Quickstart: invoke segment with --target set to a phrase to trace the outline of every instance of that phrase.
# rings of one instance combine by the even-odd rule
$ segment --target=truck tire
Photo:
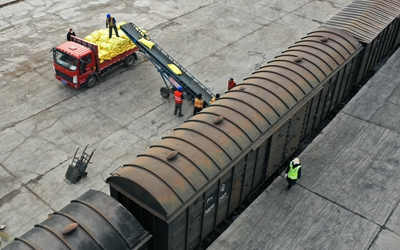
[[[92,75],[93,76],[89,76],[87,79],[86,84],[85,84],[87,88],[91,88],[95,86],[96,85],[96,81],[97,81],[96,77]]]
[[[131,67],[134,63],[134,56],[132,55],[127,56],[124,60],[124,65],[127,67]]]
[[[165,98],[168,98],[170,96],[170,92],[168,88],[164,87],[161,87],[160,90],[161,95]]]

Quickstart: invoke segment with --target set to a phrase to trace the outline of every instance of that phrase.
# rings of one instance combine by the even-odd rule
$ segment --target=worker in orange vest
[[[180,86],[178,86],[177,90],[175,90],[174,94],[175,104],[174,115],[176,115],[177,113],[178,110],[178,116],[181,117],[184,115],[181,113],[183,100],[184,99],[182,91],[184,89]]]
[[[220,98],[220,95],[218,94],[216,94],[216,96],[212,98],[210,102],[209,103],[211,104]]]
[[[195,115],[203,109],[204,105],[204,100],[202,99],[202,95],[200,92],[196,97],[194,103],[194,109],[193,116]]]

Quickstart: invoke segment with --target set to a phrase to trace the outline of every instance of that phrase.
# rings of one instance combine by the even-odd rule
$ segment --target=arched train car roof
[[[383,29],[389,25],[392,21],[399,17],[400,9],[400,0],[355,0],[322,25],[324,27],[336,28],[344,30],[355,37],[361,42],[369,44],[381,33]]]
[[[99,191],[90,190],[53,215],[24,234],[16,239],[4,248],[4,250],[47,249],[56,249],[60,250],[67,249],[84,250],[111,249],[136,249],[149,240],[152,237],[128,211],[128,210],[113,198]],[[69,234],[63,234],[63,230],[77,222],[77,228]]]
[[[361,45],[356,39],[344,32],[336,29],[324,28],[312,32],[271,61],[248,77],[240,84],[225,94],[221,98],[174,130],[171,134],[165,137],[157,144],[152,146],[145,152],[107,179],[107,183],[163,220],[170,221],[202,194],[207,189],[214,184],[213,180],[220,178],[238,160],[240,155],[244,154],[257,144],[257,140],[284,121],[285,116],[317,86],[328,79],[330,75],[361,50]]]

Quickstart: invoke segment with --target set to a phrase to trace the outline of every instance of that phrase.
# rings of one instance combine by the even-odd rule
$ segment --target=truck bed
[[[142,33],[138,31],[138,27],[131,23],[128,23],[121,26],[121,30],[135,43],[137,47],[151,59],[153,63],[157,63],[165,72],[177,82],[185,89],[190,91],[194,95],[201,93],[204,100],[205,100],[208,104],[214,95],[211,91],[185,69],[169,55],[159,46],[152,40],[145,35],[147,40],[152,41],[155,45],[151,49],[146,46],[142,44],[137,40],[143,38]],[[176,75],[167,65],[170,64],[175,64],[179,68],[182,73],[181,75]]]
[[[135,53],[138,49],[137,46],[135,49],[127,51],[121,54],[116,56],[109,60],[106,60],[101,63],[99,61],[100,70],[102,71],[106,68],[119,61],[124,60],[124,58],[130,55],[131,54]]]
[[[73,41],[86,47],[90,49],[94,52],[96,63],[98,70],[99,73],[113,64],[122,60],[129,55],[134,53],[139,50],[138,46],[133,49],[116,56],[109,60],[106,60],[103,62],[101,64],[98,56],[99,50],[98,45],[77,37],[72,37],[72,41]]]

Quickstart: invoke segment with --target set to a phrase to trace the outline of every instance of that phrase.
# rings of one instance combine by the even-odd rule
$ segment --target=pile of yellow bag
[[[83,39],[92,43],[97,44],[99,48],[99,55],[100,63],[104,62],[105,60],[109,60],[118,55],[123,53],[136,47],[136,46],[126,35],[121,29],[120,31],[120,26],[127,22],[117,23],[118,32],[119,36],[117,38],[113,30],[113,35],[111,39],[109,37],[109,30],[107,29],[96,30]]]

